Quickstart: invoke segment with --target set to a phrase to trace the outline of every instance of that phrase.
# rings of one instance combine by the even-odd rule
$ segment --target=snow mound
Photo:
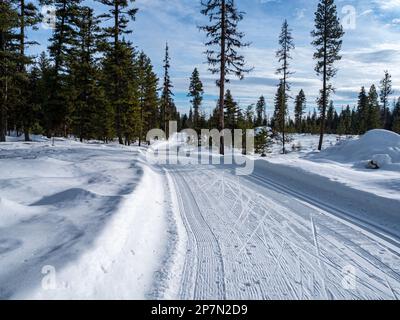
[[[4,227],[12,225],[16,223],[22,219],[25,219],[33,215],[40,213],[40,211],[36,208],[28,207],[4,198],[0,197],[0,228],[4,228]]]
[[[60,206],[67,206],[73,203],[78,203],[82,201],[86,201],[87,202],[92,200],[98,198],[98,196],[91,192],[84,189],[78,188],[73,188],[66,190],[53,195],[47,196],[43,198],[39,201],[33,204],[33,206],[51,205]]]
[[[400,170],[400,135],[390,131],[377,129],[368,132],[363,136],[360,139],[354,140],[343,141],[332,147],[326,149],[320,153],[311,157],[314,159],[324,159],[348,163],[352,162],[362,164],[372,160],[378,163],[381,168],[387,168],[391,167]]]

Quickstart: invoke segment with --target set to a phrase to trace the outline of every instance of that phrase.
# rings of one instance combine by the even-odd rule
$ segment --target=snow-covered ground
[[[0,145],[0,298],[133,299],[147,298],[172,299],[398,299],[400,295],[400,184],[398,135],[376,130],[360,139],[356,137],[337,143],[338,137],[334,135],[326,136],[324,152],[316,152],[318,136],[294,135],[288,149],[293,145],[301,148],[286,155],[279,155],[280,147],[276,144],[268,158],[251,157],[255,162],[254,173],[248,176],[235,176],[235,165],[167,164],[151,164],[146,161],[146,149],[93,143],[87,144],[58,139],[53,147],[45,138],[38,137],[31,143],[18,142],[16,138]],[[373,158],[383,163],[380,170],[366,169],[365,165]],[[159,142],[153,148],[166,151],[178,141]]]
[[[168,226],[165,217],[165,186],[159,176],[140,161],[139,149],[104,145],[86,145],[70,141],[58,140],[53,148],[49,142],[35,143],[6,143],[0,145],[0,298],[145,298],[153,288],[153,273],[157,271],[167,242]],[[55,272],[56,288],[51,284],[53,267]]]
[[[327,135],[325,139],[324,149],[321,153],[317,152],[318,140],[318,136],[306,135],[294,135],[292,145],[301,145],[301,150],[289,153],[288,155],[279,155],[280,149],[279,145],[275,144],[273,148],[273,154],[267,158],[268,162],[282,164],[310,173],[329,178],[329,179],[358,190],[362,190],[380,196],[400,200],[400,136],[394,133],[382,130],[375,130],[370,132],[365,136],[360,138],[356,137],[339,137],[335,135]],[[367,168],[368,161],[378,158],[379,161],[383,155],[384,160],[382,166],[379,170],[372,170]],[[389,156],[390,160],[389,163],[386,162]]]

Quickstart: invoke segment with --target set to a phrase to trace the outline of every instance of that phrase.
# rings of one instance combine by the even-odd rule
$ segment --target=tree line
[[[103,6],[102,14],[98,15],[83,0],[39,0],[39,5],[52,5],[55,9],[55,20],[47,51],[34,58],[28,54],[28,48],[38,44],[27,38],[28,31],[37,29],[43,19],[35,3],[25,0],[0,1],[0,141],[4,141],[8,132],[15,131],[24,134],[27,142],[32,134],[44,134],[49,137],[73,135],[81,140],[95,139],[107,142],[117,139],[120,144],[144,143],[147,131],[153,128],[162,128],[168,133],[168,121],[178,120],[178,129],[192,128],[198,131],[202,128],[241,129],[270,126],[275,132],[280,133],[284,153],[287,133],[296,132],[320,134],[320,148],[325,133],[352,134],[361,134],[373,128],[383,128],[399,132],[400,122],[399,100],[393,106],[390,97],[393,92],[391,76],[387,71],[378,88],[372,86],[368,91],[362,87],[356,108],[344,107],[340,113],[330,100],[330,96],[334,89],[330,81],[336,74],[335,62],[341,59],[340,51],[344,34],[337,12],[334,0],[320,0],[315,15],[315,28],[312,32],[316,75],[321,77],[323,84],[317,104],[319,110],[306,114],[306,95],[302,89],[293,100],[293,113],[288,112],[291,88],[291,54],[295,47],[290,26],[285,19],[279,38],[279,49],[276,54],[279,66],[276,72],[280,77],[274,101],[274,114],[268,117],[266,100],[263,96],[254,104],[243,109],[235,102],[232,92],[225,89],[232,76],[241,79],[253,69],[247,66],[240,49],[249,46],[238,26],[244,15],[237,7],[233,0],[201,0],[201,14],[208,18],[208,24],[199,27],[207,35],[206,56],[210,72],[217,75],[216,84],[220,90],[216,108],[208,116],[202,108],[204,89],[198,69],[194,69],[189,81],[188,92],[191,106],[188,113],[179,114],[174,101],[173,85],[170,75],[171,61],[168,47],[166,43],[162,77],[158,78],[150,59],[143,51],[139,51],[126,37],[133,31],[128,27],[138,13],[134,0],[95,0]],[[224,153],[224,136],[221,140],[221,153]]]

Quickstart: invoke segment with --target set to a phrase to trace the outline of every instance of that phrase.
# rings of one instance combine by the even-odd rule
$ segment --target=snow
[[[398,211],[400,199],[400,173],[397,169],[399,147],[397,135],[378,129],[360,137],[341,137],[327,134],[322,152],[317,152],[318,136],[297,134],[291,136],[287,155],[280,154],[281,146],[276,142],[267,158],[252,156],[246,157],[255,160],[253,173],[248,176],[237,176],[235,165],[200,164],[194,161],[185,165],[148,163],[147,151],[160,152],[188,148],[186,135],[176,135],[169,141],[157,141],[151,148],[129,147],[92,141],[85,143],[57,138],[53,147],[52,141],[38,138],[28,144],[15,137],[0,145],[0,299],[347,299],[398,299],[400,295],[400,218]],[[347,270],[355,270],[355,287],[349,289],[344,281]],[[44,286],[53,267],[56,272],[55,288]],[[383,169],[371,170],[364,166],[371,159],[383,164]],[[179,157],[198,157],[203,150]],[[220,158],[212,153],[211,158]]]
[[[367,161],[373,160],[378,161],[381,165],[380,167],[387,170],[400,171],[400,135],[386,130],[373,130],[356,140],[344,141],[334,146],[323,151],[318,155],[314,155],[310,158],[319,159],[324,159],[344,163],[354,163],[355,166],[365,167]]]
[[[331,181],[336,182],[353,189],[363,191],[386,198],[400,200],[400,175],[398,159],[400,154],[399,141],[399,135],[383,130],[374,130],[361,137],[339,137],[335,135],[326,135],[324,142],[324,148],[322,152],[317,151],[318,139],[319,137],[315,135],[292,135],[293,140],[292,144],[300,144],[302,147],[300,151],[291,152],[286,155],[280,155],[280,147],[276,143],[273,148],[274,153],[264,160],[275,164],[281,164],[305,173],[324,177]],[[379,170],[375,170],[367,169],[367,163],[371,160],[378,160],[385,165]]]
[[[392,199],[381,199],[368,193],[346,188],[338,183],[282,164],[274,164],[268,161],[258,160],[255,165],[255,172],[247,177],[236,177],[232,166],[196,166],[189,170],[177,165],[168,167],[175,184],[183,221],[188,232],[187,255],[182,276],[181,299],[397,299],[400,288],[399,216],[396,212],[399,202]],[[348,289],[343,285],[344,273],[347,269],[356,270],[355,288]]]
[[[137,149],[110,145],[87,145],[67,140],[59,139],[53,148],[49,142],[33,143],[8,143],[0,145],[0,298],[67,299],[144,298],[153,286],[153,275],[157,270],[165,249],[163,245],[168,237],[164,212],[164,187],[160,176],[142,163]],[[53,290],[46,290],[41,285],[43,268],[48,265],[53,266],[57,272],[57,287]]]

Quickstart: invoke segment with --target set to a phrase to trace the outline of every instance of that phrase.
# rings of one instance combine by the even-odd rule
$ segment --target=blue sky
[[[277,67],[275,52],[278,48],[278,36],[283,20],[287,19],[293,31],[293,35],[296,46],[291,64],[292,70],[296,73],[291,77],[293,98],[303,88],[307,96],[309,108],[313,110],[321,83],[314,71],[315,63],[312,58],[314,49],[310,44],[312,40],[310,34],[313,27],[314,12],[317,6],[318,0],[235,0],[239,9],[247,13],[239,28],[245,32],[247,41],[251,42],[251,46],[242,51],[253,71],[243,81],[233,80],[229,86],[235,98],[243,107],[256,102],[260,95],[265,95],[270,111],[279,77],[274,73]],[[395,93],[393,98],[400,95],[400,0],[336,0],[339,14],[344,20],[346,27],[342,53],[343,59],[337,64],[339,71],[333,83],[337,91],[332,97],[338,109],[347,104],[355,105],[361,86],[369,87],[373,84],[378,85],[384,71],[388,69],[392,76]],[[165,42],[169,43],[171,55],[171,72],[177,106],[180,111],[187,112],[190,103],[186,96],[191,72],[196,66],[199,70],[205,86],[204,110],[208,112],[216,106],[218,90],[215,85],[215,75],[211,75],[205,62],[204,47],[205,35],[196,28],[207,20],[200,14],[200,0],[136,0],[136,5],[139,9],[136,21],[131,24],[134,34],[127,36],[139,50],[144,50],[151,59],[159,76],[162,77],[162,64]],[[32,35],[42,44],[32,50],[36,53],[45,48],[51,31],[41,29]],[[103,6],[93,1],[85,1],[100,10]]]

